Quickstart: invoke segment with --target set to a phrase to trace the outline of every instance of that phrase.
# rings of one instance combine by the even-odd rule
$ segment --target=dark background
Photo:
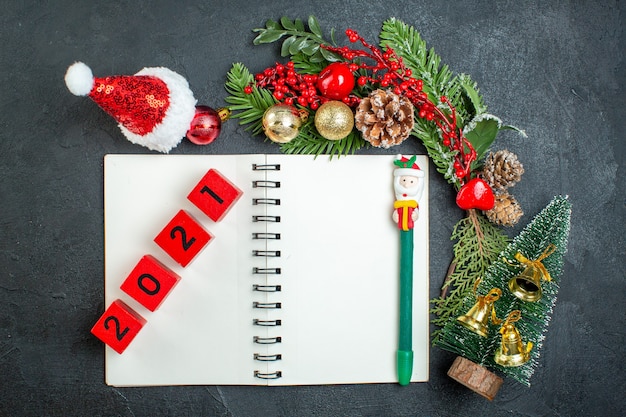
[[[624,5],[618,1],[387,1],[383,2],[259,1],[5,1],[0,6],[0,416],[152,416],[163,415],[204,416],[617,416],[625,413],[624,336],[625,174]],[[518,227],[509,230],[512,237],[557,194],[569,195],[573,206],[571,233],[558,300],[530,389],[508,378],[492,403],[445,376],[454,356],[437,348],[431,348],[430,382],[401,387],[395,384],[375,385],[278,387],[212,386],[136,388],[115,388],[104,385],[103,345],[88,332],[103,310],[103,155],[110,153],[150,153],[147,149],[128,143],[111,118],[88,99],[71,96],[63,83],[64,70],[77,59],[89,64],[96,76],[134,73],[146,66],[166,66],[187,78],[198,102],[215,107],[225,105],[224,78],[233,62],[242,62],[255,73],[280,60],[276,45],[252,46],[253,29],[284,15],[304,19],[316,14],[326,34],[335,27],[339,44],[348,43],[342,32],[350,26],[375,44],[383,20],[394,16],[415,27],[455,73],[468,72],[479,85],[490,112],[527,132],[527,139],[510,132],[499,135],[494,149],[507,148],[519,155],[527,173],[512,191],[527,213]],[[437,296],[451,256],[450,231],[463,214],[455,205],[452,189],[434,170],[430,180],[431,298]],[[203,148],[184,141],[171,154],[272,153],[278,149],[229,121],[217,141]],[[425,153],[421,144],[411,139],[389,153]]]

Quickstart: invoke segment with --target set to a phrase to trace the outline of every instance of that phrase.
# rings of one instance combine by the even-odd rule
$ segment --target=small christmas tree
[[[460,308],[443,327],[435,344],[483,367],[496,369],[501,373],[529,386],[556,299],[570,227],[571,205],[567,197],[555,197],[507,247],[496,261],[492,263],[476,286],[475,291],[465,297]],[[486,336],[477,333],[464,325],[458,317],[471,315],[472,307],[476,313],[478,305],[485,308],[481,317]],[[523,348],[519,351],[511,352],[502,347],[505,336],[512,328],[516,328]],[[497,363],[495,357],[499,351],[500,358],[512,357],[517,353],[522,360],[516,363]],[[491,399],[487,394],[477,391]]]

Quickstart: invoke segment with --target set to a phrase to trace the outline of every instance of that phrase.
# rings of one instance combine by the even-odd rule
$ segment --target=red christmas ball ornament
[[[354,75],[347,64],[335,62],[330,64],[319,73],[317,83],[317,87],[323,97],[335,100],[341,100],[348,96],[352,91],[355,85]]]
[[[191,142],[197,145],[205,145],[214,141],[220,135],[222,122],[228,119],[230,112],[228,109],[222,109],[214,110],[213,108],[206,106],[200,105],[196,107],[195,113],[186,136]]]
[[[456,200],[457,205],[463,210],[476,209],[482,210],[484,211],[492,209],[495,203],[495,199],[492,188],[481,178],[473,178],[461,187],[457,195]]]

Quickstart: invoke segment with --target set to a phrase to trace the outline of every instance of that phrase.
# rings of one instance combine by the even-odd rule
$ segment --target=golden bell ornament
[[[551,277],[548,271],[543,264],[542,260],[549,256],[556,249],[554,245],[549,245],[540,257],[535,260],[529,260],[519,252],[515,255],[515,259],[521,264],[525,266],[524,270],[519,274],[515,276],[509,281],[508,286],[513,295],[522,300],[528,302],[534,302],[538,300],[542,297],[541,281],[543,279],[547,281],[551,281]]]
[[[516,327],[512,324],[521,318],[521,312],[518,310],[514,310],[509,315],[502,326],[500,330],[502,337],[501,346],[496,352],[494,358],[495,362],[504,367],[515,367],[520,366],[527,362],[530,358],[530,353],[533,346],[532,342],[523,343],[519,332]]]
[[[337,140],[345,138],[352,130],[354,126],[354,116],[350,107],[341,101],[328,101],[320,106],[315,113],[314,123],[317,130],[321,136],[329,140]]]
[[[509,281],[508,286],[511,292],[518,298],[524,301],[530,302],[534,302],[540,299],[542,295],[541,284],[541,280],[543,275],[540,270],[532,265],[528,265],[520,274],[515,276]]]
[[[303,123],[300,112],[294,107],[286,104],[277,104],[268,108],[263,115],[262,121],[264,132],[269,139],[277,143],[287,143],[299,135],[299,130]]]
[[[498,324],[502,322],[496,317],[493,303],[499,299],[501,295],[501,290],[497,288],[492,288],[486,296],[476,296],[477,300],[473,307],[464,315],[457,318],[457,320],[464,326],[475,333],[483,337],[487,337],[488,331],[488,324],[490,317],[494,324]],[[474,287],[477,287],[478,280]]]

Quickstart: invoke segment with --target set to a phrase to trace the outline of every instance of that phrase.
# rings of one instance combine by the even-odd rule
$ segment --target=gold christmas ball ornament
[[[293,139],[298,136],[300,128],[302,124],[302,120],[300,112],[294,107],[286,104],[277,104],[268,108],[264,113],[262,121],[264,132],[268,138],[274,142],[283,144],[289,142]]]
[[[354,126],[354,116],[349,106],[340,101],[328,101],[320,106],[315,113],[314,123],[317,130],[321,136],[329,140],[337,140],[345,138],[352,130]]]

